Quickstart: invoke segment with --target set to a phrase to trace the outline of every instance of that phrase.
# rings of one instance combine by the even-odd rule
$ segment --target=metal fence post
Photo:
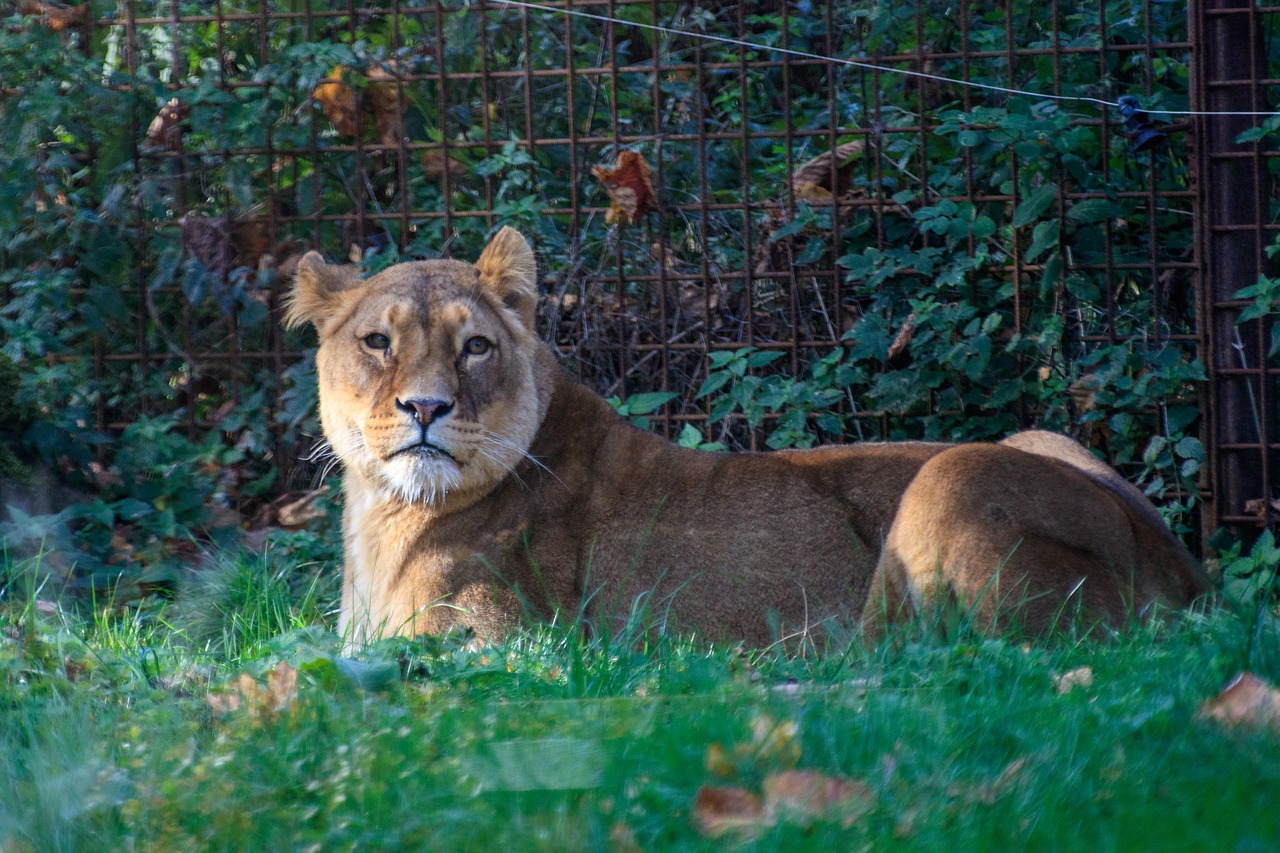
[[[1204,413],[1211,482],[1203,497],[1202,528],[1209,535],[1221,524],[1248,538],[1259,522],[1272,520],[1268,490],[1271,485],[1268,432],[1270,396],[1262,337],[1236,325],[1242,301],[1233,298],[1237,291],[1256,282],[1264,267],[1265,226],[1268,216],[1269,176],[1261,145],[1237,144],[1237,136],[1257,124],[1257,117],[1230,115],[1196,116],[1199,212],[1196,222],[1201,259],[1200,317],[1208,377]],[[1215,113],[1267,110],[1262,83],[1267,78],[1260,12],[1251,0],[1192,0],[1189,10],[1194,49],[1192,108]]]

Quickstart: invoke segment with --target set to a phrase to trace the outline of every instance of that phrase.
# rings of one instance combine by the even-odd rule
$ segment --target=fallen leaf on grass
[[[836,777],[813,771],[788,770],[768,775],[762,784],[763,798],[743,788],[704,786],[696,794],[693,810],[694,823],[705,837],[718,837],[730,833],[751,837],[781,820],[805,824],[818,820],[839,820],[846,829],[875,807],[875,795],[867,785],[859,780]]]
[[[1061,696],[1071,692],[1075,687],[1088,688],[1093,684],[1093,674],[1091,668],[1087,666],[1082,666],[1060,674],[1054,674],[1052,678],[1056,690]]]
[[[282,712],[293,708],[297,699],[297,669],[282,661],[269,673],[266,688],[262,687],[249,674],[242,674],[233,683],[233,689],[220,693],[211,693],[205,698],[215,715],[224,716],[244,708],[251,719],[273,718]]]
[[[814,818],[839,819],[847,829],[855,820],[873,809],[875,805],[875,795],[867,785],[859,780],[834,777],[813,771],[791,770],[772,774],[764,780],[763,790],[766,814],[775,817],[783,815],[805,819]]]
[[[695,797],[692,817],[700,832],[706,837],[718,837],[731,832],[740,832],[744,834],[753,834],[765,827],[766,823],[760,798],[745,789],[734,787],[720,787],[702,786]]]
[[[957,783],[948,787],[947,794],[954,798],[973,803],[993,804],[1013,787],[1025,768],[1028,758],[1024,756],[1014,760],[1007,765],[998,777],[990,781],[976,784],[968,783]]]
[[[642,853],[643,849],[637,839],[634,831],[627,823],[617,822],[610,828],[609,839],[609,850],[613,853]]]
[[[627,150],[620,153],[613,167],[598,165],[592,168],[592,174],[602,183],[610,198],[611,206],[605,217],[606,224],[630,225],[636,222],[648,212],[657,206],[651,181],[651,167],[639,153]]]
[[[756,758],[777,762],[787,766],[795,766],[801,755],[801,747],[797,740],[798,726],[794,721],[788,720],[778,722],[765,715],[758,715],[751,720],[752,744]]]
[[[794,721],[777,721],[763,714],[752,718],[750,725],[752,736],[750,742],[735,744],[731,750],[714,741],[707,748],[705,759],[705,768],[716,775],[728,777],[733,775],[743,768],[753,766],[758,762],[779,764],[785,767],[795,767],[801,756],[801,749],[797,740],[798,728]]]
[[[1280,690],[1250,672],[1243,672],[1234,679],[1215,697],[1205,701],[1198,710],[1197,717],[1213,719],[1229,727],[1245,726],[1270,729],[1274,732],[1280,732]]]

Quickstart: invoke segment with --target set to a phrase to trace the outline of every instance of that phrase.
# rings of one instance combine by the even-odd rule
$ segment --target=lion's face
[[[325,266],[317,255],[308,255],[300,265],[288,321],[314,323],[321,337],[317,357],[321,418],[325,435],[345,467],[388,495],[439,507],[451,499],[485,494],[523,458],[538,428],[541,415],[534,373],[538,343],[531,330],[534,278],[532,253],[518,233],[504,228],[474,265],[453,261],[433,261],[399,264],[363,282],[345,268]]]

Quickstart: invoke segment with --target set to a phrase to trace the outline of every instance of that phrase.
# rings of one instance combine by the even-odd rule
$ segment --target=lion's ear
[[[310,323],[320,330],[328,316],[332,313],[337,296],[344,291],[360,283],[358,267],[326,264],[319,252],[310,251],[299,261],[292,289],[288,297],[283,322],[287,329]]]
[[[525,238],[512,227],[503,227],[491,240],[475,263],[482,285],[490,289],[509,307],[516,311],[527,329],[534,330],[537,295],[536,264],[533,252]]]

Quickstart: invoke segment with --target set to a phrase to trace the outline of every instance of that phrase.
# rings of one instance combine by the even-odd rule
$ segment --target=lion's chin
[[[446,453],[423,452],[419,453],[399,453],[384,463],[381,472],[386,489],[401,500],[412,503],[421,503],[433,506],[442,504],[449,494],[458,490],[463,482],[462,473],[456,461]]]

